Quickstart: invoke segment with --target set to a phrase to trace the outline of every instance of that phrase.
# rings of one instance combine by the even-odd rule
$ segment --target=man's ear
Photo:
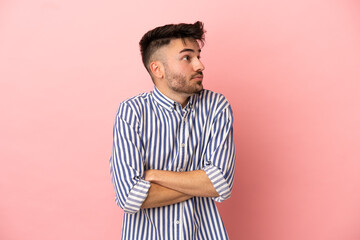
[[[164,71],[163,64],[159,61],[154,61],[150,63],[150,69],[152,73],[155,78],[160,79],[164,77]]]

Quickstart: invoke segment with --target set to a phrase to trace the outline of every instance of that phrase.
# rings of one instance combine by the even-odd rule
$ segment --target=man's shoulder
[[[221,93],[216,92],[208,89],[203,89],[200,94],[202,96],[207,97],[212,96],[219,97],[223,97],[224,99],[224,95]]]
[[[146,93],[141,93],[137,95],[130,97],[124,100],[119,104],[121,105],[131,105],[135,103],[142,103],[147,101],[149,96],[152,93],[150,92],[144,92]]]
[[[207,102],[214,106],[219,104],[222,105],[230,106],[229,102],[228,101],[225,96],[221,93],[215,92],[211,90],[205,89],[199,94],[199,101],[202,102]]]
[[[120,103],[117,114],[119,115],[123,115],[126,111],[126,113],[133,112],[139,114],[142,108],[147,104],[149,100],[149,96],[151,95],[151,92],[144,92],[146,93],[141,93],[132,97],[130,97],[126,99],[121,102]]]

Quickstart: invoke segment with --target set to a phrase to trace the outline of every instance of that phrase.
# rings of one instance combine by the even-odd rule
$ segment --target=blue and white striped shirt
[[[124,211],[122,234],[122,239],[127,240],[137,239],[142,240],[202,239],[206,240],[215,239],[219,240],[228,239],[226,231],[214,201],[221,202],[230,197],[233,185],[235,161],[235,149],[233,139],[233,120],[231,107],[223,95],[207,90],[201,92],[190,97],[188,104],[184,108],[178,103],[166,97],[155,86],[154,91],[136,96],[121,103],[117,113],[114,126],[113,149],[110,164],[111,176],[116,195],[116,202]],[[144,172],[149,169],[154,169],[174,171],[181,171],[204,170],[218,193],[220,197],[195,197],[179,203],[162,207],[146,209],[140,208],[147,195],[150,186],[149,182],[144,180]]]

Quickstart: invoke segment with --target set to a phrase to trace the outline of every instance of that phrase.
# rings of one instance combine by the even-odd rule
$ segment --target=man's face
[[[165,47],[164,52],[165,57],[164,68],[166,84],[168,90],[176,94],[182,94],[180,95],[190,96],[203,90],[202,79],[203,81],[203,73],[204,67],[200,60],[200,54],[201,50],[197,41],[192,39],[185,39],[185,43],[182,39],[175,39],[170,41],[169,45]]]

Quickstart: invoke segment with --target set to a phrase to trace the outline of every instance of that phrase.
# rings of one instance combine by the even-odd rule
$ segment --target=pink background
[[[233,107],[235,122],[234,127],[237,150],[236,179],[232,198],[218,205],[231,239],[264,240],[360,240],[360,3],[355,0],[303,0],[177,1],[156,0],[152,1],[18,0],[1,0],[0,5],[0,161],[0,240],[71,239],[91,240],[108,239],[120,239],[122,210],[116,206],[109,174],[109,159],[111,151],[113,122],[119,102],[138,93],[152,90],[152,82],[142,65],[137,42],[148,29],[169,23],[204,21],[208,34],[202,56],[205,66],[205,87],[225,94]]]

